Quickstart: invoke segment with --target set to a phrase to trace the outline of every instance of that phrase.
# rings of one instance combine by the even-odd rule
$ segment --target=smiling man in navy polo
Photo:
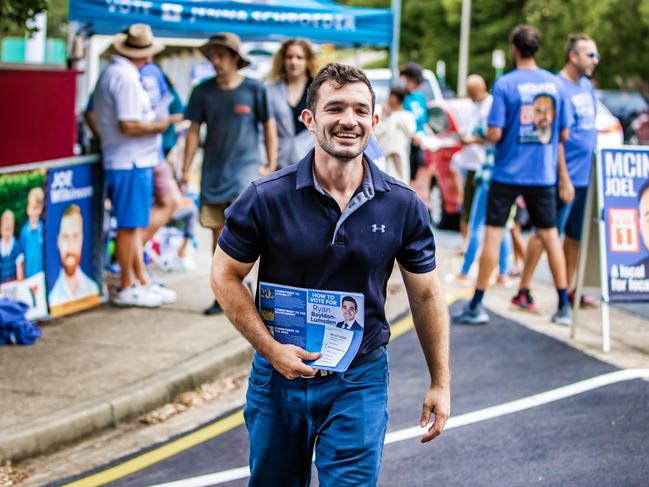
[[[314,446],[320,486],[376,485],[387,422],[387,393],[388,375],[386,349],[391,331],[384,312],[387,282],[397,259],[405,284],[414,320],[431,377],[431,386],[424,396],[421,426],[427,426],[432,413],[436,418],[421,438],[423,443],[440,435],[450,411],[450,383],[447,312],[435,267],[435,246],[426,208],[409,187],[381,172],[363,152],[379,117],[373,113],[374,94],[364,73],[352,67],[330,63],[317,74],[309,89],[307,107],[301,114],[306,126],[315,135],[315,147],[302,161],[253,183],[226,212],[226,222],[215,253],[212,270],[212,287],[227,316],[255,349],[244,414],[250,437],[251,485],[303,486],[309,483]],[[320,358],[320,354],[277,341],[263,322],[242,280],[260,256],[259,281],[298,288],[363,294],[363,335],[359,350],[347,370],[336,373],[318,370],[304,363]]]

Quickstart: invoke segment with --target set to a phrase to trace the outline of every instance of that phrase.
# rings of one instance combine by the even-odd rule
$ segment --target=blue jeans
[[[250,377],[244,416],[249,435],[251,476],[248,486],[308,486],[310,482],[312,457],[315,447],[319,484],[324,487],[335,486],[373,486],[377,483],[388,418],[387,405],[388,369],[387,352],[377,359],[344,372],[308,379],[298,378],[290,381],[274,370],[267,360],[255,353]]]
[[[475,189],[468,225],[468,242],[461,270],[461,274],[468,275],[477,253],[482,243],[484,232],[486,219],[489,184],[483,182]],[[511,252],[512,245],[510,233],[505,229],[503,240],[500,247],[499,266],[499,274],[506,274],[508,270],[508,259]]]

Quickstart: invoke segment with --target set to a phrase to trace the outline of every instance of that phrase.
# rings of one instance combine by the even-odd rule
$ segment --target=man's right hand
[[[309,361],[318,359],[321,354],[316,352],[309,352],[299,347],[288,344],[280,344],[278,343],[270,354],[266,357],[276,370],[285,377],[290,380],[294,379],[301,376],[314,376],[317,370],[303,363],[304,360]]]
[[[572,183],[569,177],[559,177],[559,196],[562,201],[566,204],[570,203],[574,199],[575,193],[574,185]]]

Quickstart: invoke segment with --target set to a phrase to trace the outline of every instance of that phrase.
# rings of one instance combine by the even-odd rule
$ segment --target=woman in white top
[[[272,70],[268,77],[267,91],[273,113],[276,120],[279,140],[278,155],[278,166],[282,168],[299,161],[313,145],[313,138],[301,121],[301,113],[306,107],[307,90],[317,71],[317,65],[316,54],[310,42],[304,39],[293,38],[284,41],[273,59]]]

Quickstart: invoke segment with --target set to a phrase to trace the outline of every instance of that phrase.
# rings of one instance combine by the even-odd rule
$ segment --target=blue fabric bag
[[[40,329],[31,321],[24,317],[29,308],[25,303],[13,301],[0,296],[0,345],[10,344],[19,345],[30,345],[36,341],[42,334]]]

